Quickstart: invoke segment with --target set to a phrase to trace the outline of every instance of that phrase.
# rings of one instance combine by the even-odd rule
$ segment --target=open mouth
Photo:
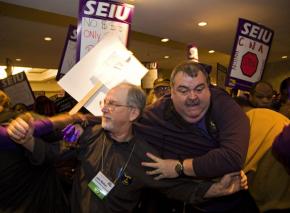
[[[196,102],[186,103],[185,102],[185,106],[188,107],[194,107],[199,105],[199,101]]]

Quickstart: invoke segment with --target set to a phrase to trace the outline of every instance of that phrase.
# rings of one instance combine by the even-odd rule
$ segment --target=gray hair
[[[139,109],[140,111],[140,115],[141,115],[145,107],[146,103],[146,96],[143,90],[139,87],[135,85],[128,83],[122,83],[118,85],[118,87],[121,86],[127,87],[128,89],[127,99],[127,103],[125,103],[129,106],[135,107]]]
[[[203,73],[202,74],[205,76],[208,86],[210,83],[210,81],[209,76],[207,72],[204,67],[199,63],[192,61],[185,61],[176,66],[173,70],[171,74],[170,82],[171,86],[173,86],[175,81],[175,75],[176,77],[177,73],[182,72],[193,78],[194,77],[196,77],[199,71]]]

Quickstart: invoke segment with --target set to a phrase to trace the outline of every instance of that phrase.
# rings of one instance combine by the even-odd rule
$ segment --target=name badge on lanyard
[[[101,199],[102,199],[107,196],[110,191],[114,188],[115,184],[108,179],[100,170],[97,175],[89,182],[88,187]]]

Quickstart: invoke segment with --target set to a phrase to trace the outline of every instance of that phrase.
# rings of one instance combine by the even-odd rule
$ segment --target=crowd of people
[[[43,96],[33,108],[33,113],[27,109],[16,110],[9,107],[9,97],[0,90],[0,113],[1,117],[0,138],[0,212],[77,212],[188,212],[257,212],[290,211],[290,124],[289,120],[290,88],[290,78],[285,79],[281,84],[279,100],[274,99],[274,91],[271,84],[263,81],[257,82],[252,88],[248,97],[239,97],[233,98],[223,90],[210,84],[209,74],[202,64],[191,61],[187,61],[175,66],[170,79],[156,79],[152,93],[153,98],[145,95],[141,88],[127,83],[122,83],[110,89],[101,105],[103,115],[99,118],[86,114],[78,113],[74,115],[58,114],[52,103]]]

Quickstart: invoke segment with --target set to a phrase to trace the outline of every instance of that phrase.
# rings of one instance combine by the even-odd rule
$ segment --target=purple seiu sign
[[[227,80],[227,85],[236,89],[249,90],[253,84],[261,79],[268,57],[274,35],[274,31],[264,26],[248,20],[243,19],[239,19],[238,27],[234,45],[228,73],[229,73],[229,77]]]
[[[58,80],[64,76],[75,64],[76,63],[76,59],[77,33],[77,27],[72,25],[70,25],[68,29],[67,35],[64,48],[63,51],[56,78],[56,80]]]
[[[80,0],[79,13],[78,25],[77,54],[77,60],[79,60],[87,53],[108,33],[112,33],[118,36],[121,41],[127,46],[128,40],[128,35],[130,30],[130,26],[132,19],[134,7],[133,5],[126,4],[118,2],[111,1],[97,0]]]

